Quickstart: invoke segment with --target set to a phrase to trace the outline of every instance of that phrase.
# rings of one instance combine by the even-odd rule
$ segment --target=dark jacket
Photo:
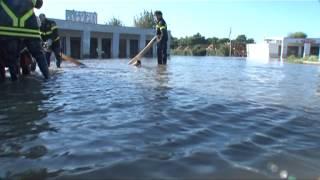
[[[42,0],[0,0],[0,38],[6,38],[10,37],[15,38],[19,37],[22,38],[35,38],[40,39],[40,32],[38,23],[37,18],[34,12],[34,8],[41,8],[42,4]]]
[[[157,22],[156,29],[157,32],[156,32],[158,36],[162,34],[163,36],[163,38],[162,36],[163,40],[167,41],[168,39],[167,25],[164,19],[162,18]]]
[[[52,20],[46,19],[44,23],[42,23],[40,28],[42,40],[45,41],[49,40],[50,39],[53,41],[51,42],[56,42],[60,40],[60,38],[58,33],[58,29],[56,23],[53,21]]]

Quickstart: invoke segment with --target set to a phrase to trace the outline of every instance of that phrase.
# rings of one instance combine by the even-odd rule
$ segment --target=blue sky
[[[144,9],[149,10],[162,10],[169,28],[172,32],[172,35],[176,37],[182,37],[199,32],[207,37],[228,37],[230,26],[233,30],[232,37],[234,38],[239,34],[245,34],[249,37],[253,38],[257,41],[261,41],[264,37],[285,36],[290,32],[301,31],[306,32],[311,37],[320,37],[320,0],[223,0],[44,0],[44,7],[36,13],[44,12],[49,17],[54,18],[65,19],[65,9],[74,10],[89,11],[98,13],[98,23],[104,23],[113,16],[122,20],[125,25],[129,26],[133,26],[133,18],[141,13]]]

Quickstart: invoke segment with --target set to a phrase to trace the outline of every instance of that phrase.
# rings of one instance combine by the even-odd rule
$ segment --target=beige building
[[[72,12],[67,10],[66,15],[67,20],[53,19],[57,24],[61,41],[61,48],[64,53],[75,58],[89,58],[93,59],[98,58],[129,58],[134,56],[145,47],[148,42],[155,36],[155,29],[144,29],[133,27],[123,27],[96,24],[97,13],[93,13],[73,11]],[[156,55],[156,44],[146,56],[153,57]],[[89,22],[87,16],[92,19]],[[168,44],[170,44],[170,34]],[[170,49],[168,48],[168,54]]]

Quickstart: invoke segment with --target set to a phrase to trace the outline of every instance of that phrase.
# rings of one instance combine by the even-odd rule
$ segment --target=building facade
[[[305,57],[315,55],[315,56],[319,56],[320,50],[320,38],[292,38],[285,37],[281,38],[269,38],[265,39],[263,43],[253,44],[248,44],[247,47],[247,57],[256,59],[258,58],[263,59],[280,58],[286,58],[290,56],[301,57]]]
[[[86,19],[87,12],[77,12],[77,11],[71,13],[67,10],[66,17],[67,20],[53,19],[57,24],[61,41],[62,52],[69,56],[80,59],[88,58],[93,59],[124,58],[131,58],[138,54],[155,35],[155,29],[144,29],[133,27],[129,27],[102,25],[94,23],[90,23],[90,21],[96,22],[96,16],[93,16],[89,22],[87,17]],[[156,43],[147,55],[148,57],[152,57],[156,56]],[[169,34],[168,48],[171,40]],[[81,15],[75,16],[72,13],[77,13]],[[91,17],[95,14],[90,13]],[[85,20],[87,21],[81,21],[81,18]],[[70,20],[70,16],[74,20]],[[168,49],[168,55],[169,53],[169,48]]]

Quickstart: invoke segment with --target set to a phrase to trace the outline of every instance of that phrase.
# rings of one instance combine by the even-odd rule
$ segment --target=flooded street
[[[65,63],[63,70],[56,72],[48,82],[44,82],[40,77],[28,77],[18,83],[7,82],[0,85],[0,178],[29,177],[60,179],[82,179],[97,178],[120,179],[126,178],[141,179],[181,179],[230,178],[247,179],[304,178],[317,179],[320,175],[320,67],[307,65],[283,64],[276,62],[261,64],[243,60],[208,57],[201,58],[191,57],[172,57],[167,67],[157,67],[155,60],[142,60],[142,68],[127,66],[127,60],[93,60],[83,61],[90,67],[80,69]]]

